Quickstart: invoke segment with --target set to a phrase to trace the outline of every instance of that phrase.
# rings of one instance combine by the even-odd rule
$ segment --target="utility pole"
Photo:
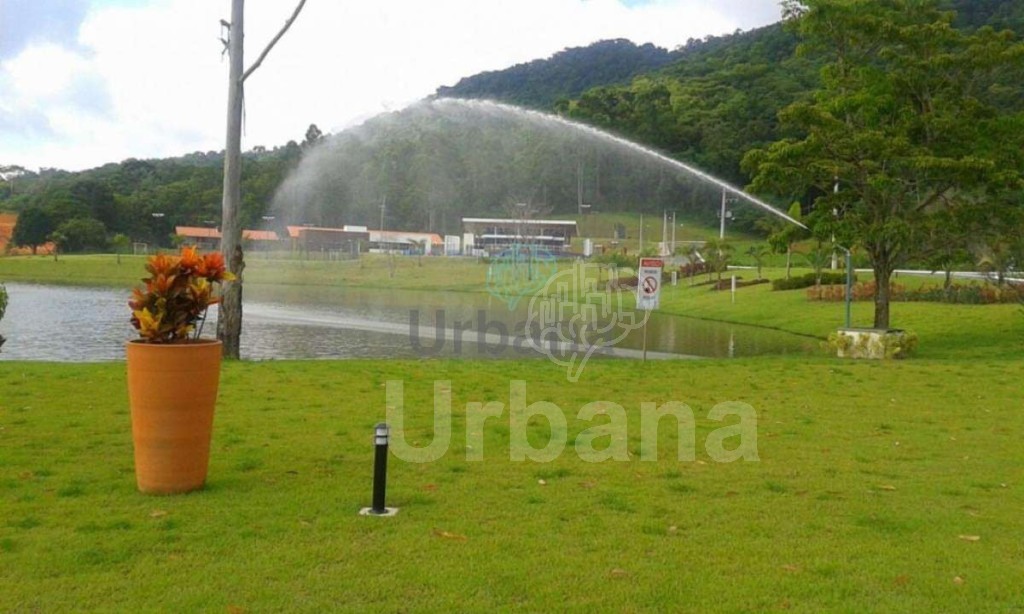
[[[671,250],[670,254],[675,256],[676,244],[676,213],[677,212],[673,211],[672,222],[671,245]]]
[[[667,252],[668,244],[668,239],[667,224],[668,220],[667,211],[663,210],[663,221],[661,249],[659,255],[667,255],[663,252]]]
[[[723,187],[722,194],[721,204],[720,219],[720,239],[724,239],[725,237],[726,216],[727,200],[727,192]]]
[[[640,214],[639,235],[639,241],[638,252],[642,255],[643,249],[643,213]]]
[[[578,215],[582,216],[583,212],[583,164],[582,159],[578,159],[577,170],[577,195]]]
[[[242,324],[242,298],[244,258],[241,242],[242,231],[238,216],[241,204],[241,134],[244,97],[244,82],[262,63],[271,50],[290,27],[301,11],[307,0],[300,0],[291,16],[277,34],[264,49],[252,66],[243,72],[244,64],[244,0],[232,0],[231,22],[220,21],[227,33],[222,41],[229,56],[229,83],[221,226],[221,251],[228,269],[237,279],[225,284],[222,300],[219,309],[217,336],[223,343],[222,356],[236,359],[240,357],[240,339]]]

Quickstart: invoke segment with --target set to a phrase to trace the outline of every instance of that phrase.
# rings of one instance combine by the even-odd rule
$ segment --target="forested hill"
[[[943,4],[950,10],[956,11],[957,15],[956,24],[961,27],[972,29],[988,25],[998,30],[1008,29],[1014,31],[1019,35],[1024,34],[1024,3],[1019,0],[944,0]]]
[[[627,83],[635,76],[661,68],[676,59],[676,54],[651,44],[637,45],[627,39],[599,41],[585,47],[569,48],[555,54],[550,58],[536,60],[502,70],[486,72],[462,79],[454,86],[437,88],[436,97],[447,97],[502,100],[517,105],[548,110],[560,99],[574,98],[592,87]]]
[[[781,28],[777,25],[723,36],[709,36],[702,39],[690,39],[671,52],[648,43],[640,45],[624,39],[600,41],[585,47],[568,48],[550,57],[516,65],[506,69],[485,72],[463,78],[456,85],[438,87],[435,96],[475,99],[490,99],[548,111],[560,100],[577,98],[591,88],[626,84],[638,76],[653,73],[671,64],[670,73],[693,73],[688,64],[705,66],[708,55],[730,54],[738,48],[770,46],[773,53],[761,59],[782,61],[781,53],[791,53],[796,45],[795,37],[789,33],[780,36]],[[957,13],[956,25],[970,29],[987,25],[1024,34],[1024,2],[1017,0],[941,0],[946,8]]]
[[[556,105],[557,112],[652,146],[743,186],[751,179],[739,168],[743,153],[787,136],[780,132],[777,115],[784,108],[814,90],[819,82],[819,69],[825,59],[812,53],[797,55],[798,37],[780,23],[753,31],[691,42],[679,51],[679,59],[660,69],[636,77],[630,84],[594,87],[571,101],[563,101]],[[1024,3],[1019,0],[943,0],[944,7],[956,12],[955,25],[969,31],[987,25],[1024,34]],[[1007,83],[1006,107],[1021,108],[1024,97],[1024,83]]]

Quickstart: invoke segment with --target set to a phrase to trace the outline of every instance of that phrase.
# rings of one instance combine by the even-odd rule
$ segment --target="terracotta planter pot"
[[[130,402],[136,476],[140,492],[155,494],[171,494],[188,492],[202,488],[206,480],[214,410],[219,383],[222,342],[214,340],[201,340],[184,343],[156,344],[133,341],[126,343],[127,363],[127,378]]]

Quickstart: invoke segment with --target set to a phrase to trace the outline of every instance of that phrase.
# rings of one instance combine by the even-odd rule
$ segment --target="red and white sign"
[[[642,258],[638,269],[637,304],[637,308],[641,310],[652,310],[658,308],[661,287],[662,271],[664,264],[662,259]]]

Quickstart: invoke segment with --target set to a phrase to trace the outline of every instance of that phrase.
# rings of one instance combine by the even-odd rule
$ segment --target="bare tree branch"
[[[243,83],[262,63],[271,50],[287,31],[295,20],[305,5],[306,0],[300,0],[291,16],[285,23],[282,28],[266,47],[258,57],[254,64],[244,72],[240,80]]]

